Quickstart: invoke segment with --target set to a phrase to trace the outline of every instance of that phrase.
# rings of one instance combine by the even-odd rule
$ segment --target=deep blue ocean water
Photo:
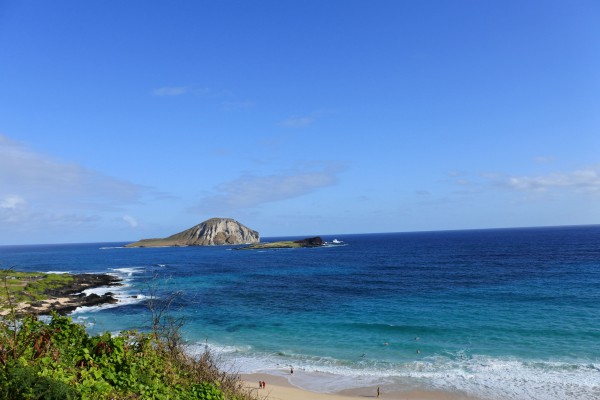
[[[185,319],[183,331],[192,352],[202,351],[207,344],[231,369],[241,372],[267,372],[286,376],[291,365],[295,370],[292,383],[314,391],[335,391],[351,387],[379,385],[387,390],[438,389],[461,392],[487,399],[600,399],[600,226],[579,227],[535,228],[325,236],[327,242],[336,238],[343,243],[322,248],[257,251],[237,251],[230,247],[147,248],[125,249],[122,243],[107,243],[0,247],[0,267],[28,271],[109,272],[125,278],[127,285],[119,290],[120,306],[75,311],[74,318],[86,323],[92,332],[147,328],[150,319],[145,301],[152,294],[164,299],[177,292],[170,314]]]

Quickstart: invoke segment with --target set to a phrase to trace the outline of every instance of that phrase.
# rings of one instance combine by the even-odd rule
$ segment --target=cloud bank
[[[330,187],[338,182],[337,173],[339,168],[330,167],[314,172],[299,172],[287,174],[262,176],[244,175],[234,180],[220,184],[214,189],[217,193],[203,197],[193,211],[198,212],[218,212],[252,208],[268,203],[281,201],[302,196],[323,188]]]
[[[595,166],[581,169],[570,172],[558,172],[544,175],[532,176],[487,176],[493,183],[499,186],[518,191],[538,193],[544,193],[553,190],[571,190],[579,193],[594,194],[600,194],[600,166]]]
[[[123,180],[107,176],[79,165],[66,163],[35,151],[0,134],[0,222],[21,222],[30,219],[46,220],[56,222],[63,216],[66,221],[88,221],[96,219],[95,213],[137,202],[150,189]]]

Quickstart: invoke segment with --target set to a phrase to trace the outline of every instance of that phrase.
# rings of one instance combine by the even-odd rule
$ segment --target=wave
[[[497,358],[480,355],[467,358],[460,354],[427,357],[419,361],[401,363],[367,360],[353,362],[325,357],[299,355],[287,350],[274,353],[259,353],[248,347],[222,346],[204,343],[189,348],[203,351],[207,348],[216,353],[229,367],[246,374],[261,372],[275,375],[288,376],[289,367],[294,366],[294,384],[304,389],[317,392],[336,392],[346,389],[379,385],[387,392],[401,392],[414,389],[437,390],[462,393],[478,398],[510,400],[564,400],[576,398],[580,400],[600,400],[600,387],[598,379],[600,372],[600,360],[591,361],[566,361],[524,360],[513,358]]]
[[[86,295],[94,294],[101,296],[111,292],[113,298],[117,299],[117,303],[111,304],[103,304],[96,306],[89,306],[79,307],[70,314],[79,314],[83,313],[96,312],[107,309],[139,303],[146,300],[147,296],[143,295],[136,291],[131,290],[132,287],[130,283],[134,274],[142,273],[145,269],[141,267],[123,267],[121,268],[110,268],[108,274],[121,278],[122,282],[122,286],[108,286],[86,289],[81,292]]]
[[[119,268],[110,268],[110,270],[114,272],[109,272],[109,273],[120,277],[123,278],[128,277],[132,277],[133,274],[140,273],[144,272],[145,269],[142,267],[123,267]]]
[[[320,246],[321,247],[329,248],[344,247],[349,245],[346,243],[341,242],[339,243],[333,243],[327,242]]]
[[[79,307],[70,314],[88,313],[93,312],[97,312],[102,310],[124,306],[128,305],[137,304],[146,300],[148,296],[140,295],[132,295],[126,292],[118,293],[114,290],[107,290],[108,292],[112,292],[114,297],[117,301],[117,303],[111,304],[104,304],[96,306],[87,306]]]

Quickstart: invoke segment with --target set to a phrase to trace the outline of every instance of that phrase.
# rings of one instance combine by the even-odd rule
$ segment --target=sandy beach
[[[285,377],[259,373],[253,374],[243,374],[242,378],[245,383],[247,388],[257,395],[259,399],[278,400],[343,400],[354,399],[377,398],[377,387],[367,387],[345,390],[335,393],[319,393],[305,390],[293,385],[294,376]],[[438,391],[430,391],[414,390],[403,392],[387,392],[381,386],[379,398],[393,400],[476,400],[475,398],[453,393]],[[267,384],[264,389],[259,387],[258,381],[263,381]]]

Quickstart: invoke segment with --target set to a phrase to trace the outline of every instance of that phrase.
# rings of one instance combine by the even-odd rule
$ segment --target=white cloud
[[[138,227],[139,224],[137,220],[133,217],[128,215],[124,215],[122,218],[131,228],[135,228]]]
[[[41,201],[47,204],[62,204],[69,207],[80,205],[85,206],[92,204],[114,205],[133,202],[137,201],[148,188],[119,179],[107,176],[79,165],[61,162],[45,155],[34,151],[0,134],[0,187],[5,197],[9,192],[13,196],[20,196],[32,204]]]
[[[310,125],[314,123],[315,122],[315,118],[310,116],[306,116],[302,117],[292,117],[281,121],[280,125],[281,125],[288,128],[302,128]]]
[[[223,183],[216,188],[217,194],[205,196],[194,210],[201,212],[228,211],[255,207],[266,203],[275,202],[302,196],[320,189],[334,185],[338,182],[337,174],[338,168],[326,168],[321,171],[313,172],[301,172],[284,175],[255,176],[251,175],[244,175],[232,181]]]
[[[25,204],[25,200],[20,196],[16,195],[4,195],[6,196],[0,197],[0,208],[7,209],[15,209]]]
[[[65,163],[33,150],[0,134],[0,240],[8,240],[3,238],[12,238],[14,232],[67,232],[84,226],[94,228],[106,212],[120,211],[125,206],[139,202],[146,195],[153,195],[151,189],[119,179],[111,177],[75,164]]]
[[[0,222],[7,224],[13,224],[23,220],[29,216],[30,212],[27,206],[25,199],[19,195],[9,194],[0,197]]]
[[[188,87],[184,86],[172,86],[168,87],[163,87],[155,89],[152,91],[152,95],[160,97],[165,96],[177,96],[185,94],[190,92],[192,90]]]
[[[528,192],[543,193],[552,190],[557,190],[564,189],[576,191],[582,193],[600,193],[600,167],[596,166],[577,170],[572,172],[558,172],[544,175],[532,176],[488,176],[487,178],[491,180],[496,184],[510,189]]]

